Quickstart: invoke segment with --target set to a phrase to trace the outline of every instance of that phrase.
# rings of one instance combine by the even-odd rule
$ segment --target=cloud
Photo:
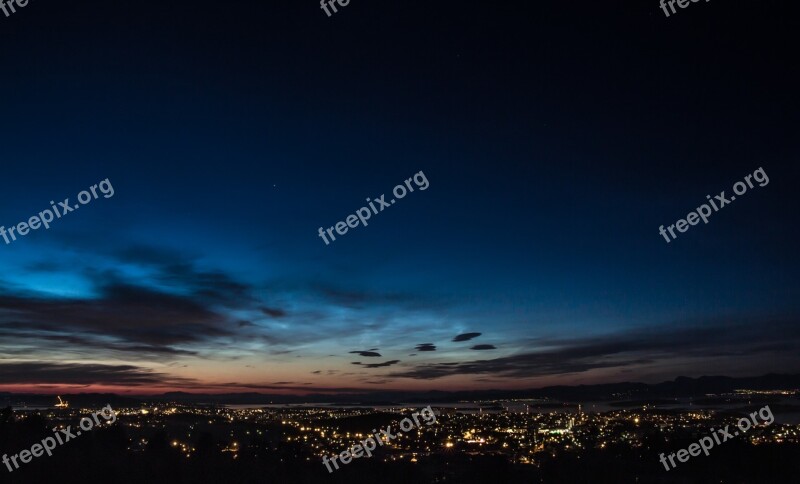
[[[360,365],[364,367],[365,368],[369,368],[369,369],[385,367],[391,366],[396,364],[400,362],[400,360],[391,360],[383,363],[362,364],[361,362],[352,362],[353,365]]]
[[[149,267],[156,270],[155,280],[164,285],[179,288],[184,292],[188,292],[191,297],[197,298],[211,304],[217,304],[229,307],[240,307],[256,303],[251,286],[239,281],[220,271],[201,270],[197,268],[194,258],[176,250],[146,246],[134,246],[115,253],[116,258],[122,263]]]
[[[369,351],[351,351],[348,353],[353,354],[357,354],[364,357],[379,357],[383,356],[381,354],[371,350]]]
[[[195,258],[182,251],[147,245],[133,245],[118,251],[114,254],[115,258],[121,261],[132,264],[145,266],[166,267],[174,265],[186,264],[190,264]]]
[[[418,351],[423,352],[436,351],[436,348],[437,349],[435,345],[431,343],[422,343],[424,344],[420,344],[416,345],[415,349]]]
[[[79,335],[41,331],[12,330],[0,328],[0,340],[6,342],[13,341],[16,350],[5,346],[0,346],[0,354],[10,354],[25,355],[31,353],[33,349],[53,351],[59,350],[62,354],[72,351],[80,353],[88,349],[97,350],[106,353],[118,353],[128,359],[146,360],[172,358],[180,356],[195,356],[198,352],[159,345],[135,344],[124,342],[112,342],[102,336],[89,334]]]
[[[326,299],[342,306],[358,309],[373,304],[405,305],[414,304],[419,298],[411,295],[398,293],[381,293],[369,291],[345,289],[325,284],[314,284],[311,289]]]
[[[306,393],[312,390],[319,393],[339,393],[343,392],[362,393],[366,391],[362,388],[348,387],[318,387],[308,388],[314,384],[309,383],[295,384],[300,386],[288,386],[272,384],[246,383],[236,382],[228,382],[224,383],[202,385],[202,388],[233,389],[245,388],[253,390],[282,390],[301,391]]]
[[[479,344],[481,345],[476,345],[471,347],[470,349],[473,350],[493,350],[497,348],[493,345],[489,344]]]
[[[90,297],[64,297],[0,287],[0,355],[17,355],[21,352],[44,353],[56,348],[64,354],[90,351],[93,359],[110,358],[145,360],[149,359],[166,360],[177,357],[200,356],[213,357],[214,351],[228,351],[237,340],[246,340],[252,344],[236,346],[241,353],[263,351],[258,345],[270,346],[284,344],[300,338],[297,331],[285,330],[281,333],[250,319],[265,315],[276,319],[287,315],[283,309],[265,305],[254,298],[254,287],[219,271],[201,270],[196,267],[195,259],[181,252],[147,246],[136,246],[112,253],[112,258],[123,267],[137,266],[146,275],[138,278],[136,283],[116,270],[85,269],[83,273],[94,287]],[[64,271],[71,268],[50,263],[31,264],[37,272]],[[249,310],[251,318],[241,318]]]
[[[451,302],[427,292],[388,292],[340,287],[334,284],[317,282],[307,285],[307,291],[326,303],[331,303],[337,306],[355,310],[361,310],[378,308],[387,309],[387,308],[409,310],[439,310],[448,306]]]
[[[262,307],[261,310],[264,314],[274,318],[281,318],[286,316],[287,312],[282,309],[266,307]]]
[[[129,365],[112,365],[38,362],[25,362],[23,363],[0,363],[0,381],[4,384],[22,384],[107,385],[141,386],[148,385],[176,385],[194,383],[192,379],[180,378],[157,372],[152,370]]]
[[[23,297],[11,295],[0,295],[0,330],[8,336],[23,338],[59,339],[98,348],[105,346],[121,351],[139,351],[146,347],[151,352],[176,353],[174,345],[200,342],[219,337],[232,336],[235,323],[224,316],[190,298],[117,282],[112,282],[98,288],[99,298],[74,299],[39,297]]]
[[[540,340],[532,343],[536,347],[524,353],[492,359],[461,362],[422,364],[406,371],[392,373],[387,376],[420,379],[433,379],[456,375],[491,375],[502,377],[520,378],[580,373],[596,369],[633,367],[660,361],[671,363],[677,358],[734,358],[757,357],[765,361],[775,358],[778,353],[800,365],[795,349],[800,345],[800,328],[793,319],[734,323],[729,321],[708,323],[705,327],[685,326],[675,326],[570,340]],[[750,371],[762,371],[753,367]]]
[[[452,342],[459,342],[468,341],[477,337],[481,335],[483,333],[478,333],[472,332],[474,333],[468,333],[460,334],[453,338]]]

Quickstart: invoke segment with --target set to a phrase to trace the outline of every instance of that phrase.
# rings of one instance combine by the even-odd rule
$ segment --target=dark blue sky
[[[666,19],[655,1],[571,4],[519,2],[367,2],[355,0],[328,19],[315,2],[38,2],[0,20],[0,157],[3,169],[0,222],[6,229],[79,192],[107,178],[116,192],[0,248],[0,389],[50,391],[87,388],[138,393],[178,388],[188,390],[339,391],[343,389],[514,388],[551,384],[660,379],[707,374],[749,375],[799,370],[797,185],[798,69],[792,47],[798,22],[781,2],[700,2]],[[668,244],[657,232],[761,167],[770,184],[755,188]],[[421,170],[430,183],[326,246],[316,232],[339,221]]]

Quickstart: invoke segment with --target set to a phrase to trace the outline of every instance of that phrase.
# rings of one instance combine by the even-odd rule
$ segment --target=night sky
[[[7,18],[0,12],[0,223],[7,229],[70,197],[108,178],[115,195],[99,198],[8,244],[0,241],[0,391],[48,393],[106,391],[140,395],[167,391],[296,393],[365,390],[504,389],[625,381],[657,382],[683,376],[718,375],[743,376],[800,371],[800,273],[797,188],[800,172],[797,40],[798,18],[786,1],[718,1],[692,3],[667,19],[655,0],[615,2],[352,1],[329,19],[315,0],[153,2],[32,0]],[[753,188],[668,244],[658,230],[669,225],[761,167],[770,183]],[[327,246],[318,235],[378,197],[421,172],[429,185],[410,194]]]

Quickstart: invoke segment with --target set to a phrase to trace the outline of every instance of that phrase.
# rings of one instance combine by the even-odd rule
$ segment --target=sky
[[[166,391],[294,394],[400,390],[514,389],[626,381],[658,382],[681,376],[747,376],[800,371],[798,212],[798,67],[792,47],[797,21],[780,2],[699,2],[666,18],[656,1],[559,5],[555,2],[366,2],[355,0],[328,18],[315,1],[39,2],[0,17],[0,222],[6,230],[66,199],[79,208],[0,247],[0,392],[158,394]],[[668,243],[658,230],[676,221],[761,168],[767,179]],[[388,206],[342,236],[335,225],[383,195]],[[96,185],[97,198],[81,206],[77,194]],[[391,192],[407,180],[414,189],[401,199]],[[323,240],[318,229],[332,228],[337,240]]]

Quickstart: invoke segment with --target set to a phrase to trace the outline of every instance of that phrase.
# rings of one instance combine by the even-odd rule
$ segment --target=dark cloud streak
[[[474,333],[468,333],[460,334],[454,337],[452,341],[455,342],[459,342],[468,341],[475,338],[479,336],[483,333],[472,332]]]

